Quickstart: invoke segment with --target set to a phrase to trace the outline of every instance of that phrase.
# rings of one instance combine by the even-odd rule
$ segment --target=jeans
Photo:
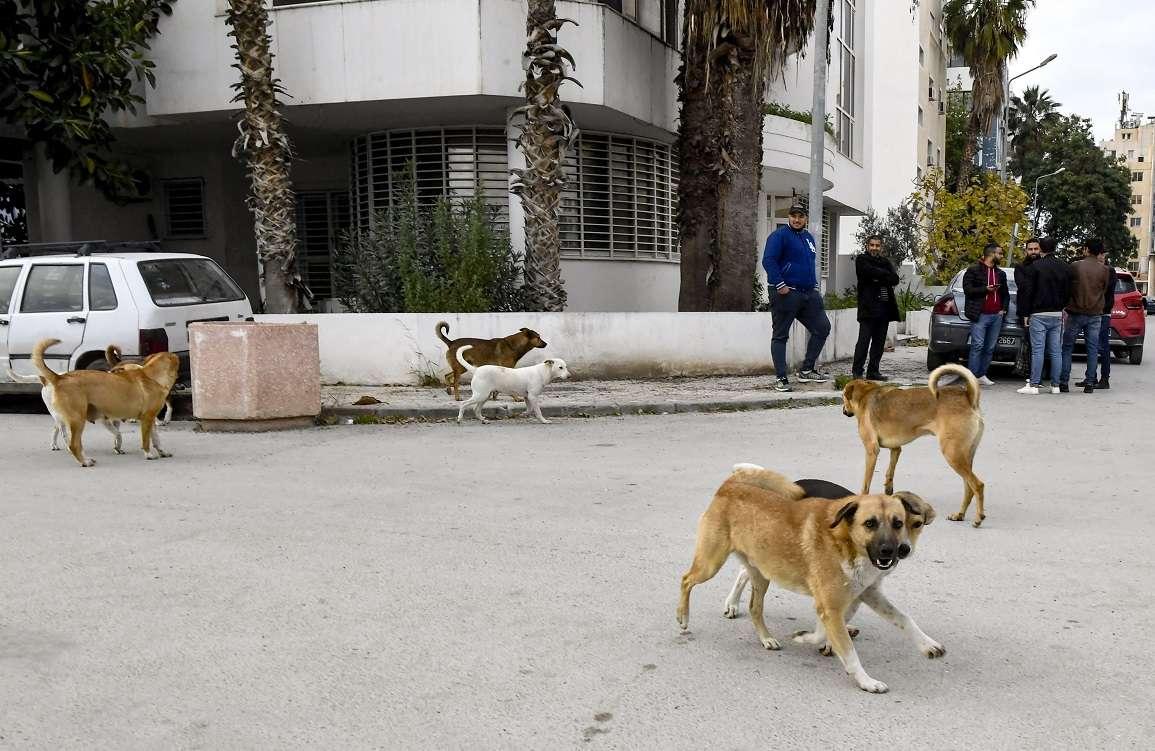
[[[874,318],[859,321],[859,332],[852,365],[852,372],[856,377],[864,374],[864,364],[866,367],[865,373],[874,375],[879,373],[880,361],[884,350],[886,337],[889,327],[889,321],[884,318]],[[869,360],[866,359],[869,351]]]
[[[1004,317],[1002,313],[991,314],[987,313],[982,313],[977,321],[973,322],[970,334],[971,340],[968,366],[976,378],[980,378],[986,375],[992,359],[1002,327]]]
[[[1050,378],[1052,387],[1059,385],[1063,362],[1062,339],[1062,317],[1036,315],[1030,317],[1029,330],[1031,353],[1030,384],[1036,387],[1041,384],[1045,353],[1050,365]]]
[[[780,295],[776,289],[770,289],[772,322],[771,354],[777,378],[787,378],[786,350],[791,326],[796,319],[809,331],[809,340],[801,367],[802,371],[812,370],[830,332],[831,325],[824,309],[822,297],[816,289],[804,290],[792,289],[785,295]]]
[[[1098,367],[1100,372],[1098,376],[1094,378],[1095,382],[1104,381],[1109,381],[1111,368],[1110,334],[1111,330],[1110,323],[1111,319],[1111,315],[1103,315],[1101,319],[1098,349]]]
[[[1093,383],[1097,365],[1098,353],[1102,315],[1069,314],[1063,334],[1063,346],[1062,369],[1060,380],[1061,384],[1068,384],[1072,365],[1072,357],[1075,341],[1080,333],[1084,333],[1087,353],[1087,363],[1086,378]]]

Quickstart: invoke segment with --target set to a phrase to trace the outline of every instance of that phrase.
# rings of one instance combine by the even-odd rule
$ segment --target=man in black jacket
[[[866,251],[855,258],[855,265],[857,276],[859,333],[852,366],[852,376],[859,379],[864,376],[864,365],[868,363],[864,377],[870,380],[883,381],[888,379],[880,373],[879,367],[890,322],[899,320],[899,312],[894,288],[901,280],[892,263],[882,253],[882,237],[872,234],[866,241]]]
[[[1003,249],[995,243],[989,243],[984,248],[981,260],[966,270],[962,283],[965,296],[964,317],[972,322],[970,350],[968,366],[981,385],[989,386],[994,384],[986,375],[1009,307],[1010,295],[1005,272],[998,267],[1003,255]]]
[[[1060,376],[1062,368],[1062,335],[1063,311],[1070,297],[1071,279],[1071,266],[1053,255],[1057,244],[1053,238],[1044,238],[1040,243],[1042,256],[1026,268],[1021,277],[1016,273],[1018,283],[1017,300],[1017,314],[1023,318],[1028,330],[1031,347],[1030,381],[1017,392],[1023,394],[1039,394],[1044,357],[1050,362],[1051,393],[1060,393]]]

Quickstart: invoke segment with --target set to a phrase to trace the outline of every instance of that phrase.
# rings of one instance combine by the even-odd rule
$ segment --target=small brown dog
[[[519,359],[532,349],[546,347],[547,343],[543,341],[538,333],[528,328],[522,328],[516,333],[505,337],[492,339],[462,338],[452,340],[448,338],[449,324],[442,320],[435,327],[436,334],[447,346],[446,360],[451,371],[447,377],[448,385],[445,392],[452,393],[456,401],[461,401],[460,388],[460,378],[466,372],[457,358],[457,350],[466,346],[470,348],[463,355],[467,362],[475,366],[496,365],[508,368],[515,367]]]
[[[979,407],[981,389],[970,371],[958,365],[948,363],[930,373],[927,387],[906,389],[859,379],[849,382],[843,390],[843,414],[857,418],[859,433],[866,451],[866,463],[862,494],[868,494],[880,449],[888,448],[891,454],[883,488],[887,494],[892,494],[895,469],[903,446],[924,435],[932,434],[938,437],[941,451],[948,464],[964,479],[964,494],[960,511],[947,517],[953,521],[963,520],[973,497],[976,502],[976,516],[972,526],[979,527],[985,518],[984,483],[973,473],[973,461],[984,430],[984,422]],[[950,387],[938,388],[938,381],[948,373],[962,377],[964,388]]]
[[[147,459],[172,456],[161,448],[154,426],[156,420],[178,375],[179,359],[175,354],[166,352],[152,355],[139,366],[112,372],[84,370],[58,374],[44,364],[44,352],[60,342],[57,338],[39,341],[33,350],[32,361],[49,392],[50,410],[66,428],[70,451],[83,468],[92,466],[96,463],[84,455],[82,435],[86,422],[101,419],[116,421],[135,419],[140,422],[142,449]]]
[[[817,646],[828,641],[857,687],[874,694],[888,691],[887,685],[870,677],[861,664],[845,623],[846,612],[860,600],[907,634],[925,657],[936,658],[946,653],[942,646],[924,633],[910,617],[892,604],[882,593],[879,586],[886,573],[911,552],[909,516],[924,518],[927,511],[914,496],[864,495],[834,500],[797,497],[802,488],[787,496],[769,488],[779,484],[777,477],[760,478],[761,468],[742,466],[721,485],[699,522],[693,562],[682,578],[677,619],[683,631],[688,630],[691,589],[715,576],[732,552],[742,561],[751,580],[750,616],[760,641],[766,649],[778,650],[782,644],[769,633],[763,618],[763,603],[770,581],[788,590],[812,596],[822,631],[797,639]]]
[[[143,363],[124,362],[120,349],[115,345],[107,345],[105,352],[105,360],[110,365],[109,372],[115,372],[143,367]],[[170,422],[173,410],[172,405],[171,398],[166,398],[165,409],[164,415],[157,421],[162,425],[166,425]],[[155,357],[155,354],[149,357]],[[147,362],[148,358],[144,361]]]

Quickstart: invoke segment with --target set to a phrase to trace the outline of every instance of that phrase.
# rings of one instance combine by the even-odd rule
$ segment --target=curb
[[[727,412],[801,408],[841,404],[841,392],[823,391],[796,396],[747,398],[726,400],[694,400],[688,401],[670,400],[614,403],[610,402],[567,405],[542,405],[542,414],[547,417],[587,418],[611,416]],[[459,407],[391,407],[387,405],[375,405],[368,407],[347,406],[323,408],[320,419],[338,421],[350,418],[367,422],[392,422],[406,420],[423,420],[427,421],[456,420]],[[525,405],[501,403],[486,406],[482,411],[488,419],[504,419],[520,417]],[[471,415],[467,415],[467,420],[473,419]]]

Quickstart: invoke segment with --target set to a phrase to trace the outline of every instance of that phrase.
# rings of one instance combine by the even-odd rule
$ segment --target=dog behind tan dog
[[[143,367],[143,363],[128,362],[124,361],[120,349],[115,345],[107,345],[105,352],[105,360],[110,365],[109,372],[117,372],[123,370],[129,370]],[[158,423],[162,425],[166,425],[170,422],[173,410],[172,405],[171,398],[166,398],[164,415],[158,419]],[[161,353],[155,353],[146,358],[145,363],[149,359]]]
[[[452,340],[448,339],[449,324],[443,320],[436,324],[435,331],[437,335],[447,346],[446,360],[450,368],[450,372],[447,376],[448,386],[445,393],[452,393],[456,401],[461,401],[460,388],[460,378],[467,371],[457,357],[458,350],[468,346],[468,351],[462,353],[466,361],[473,366],[495,365],[513,369],[521,358],[533,348],[545,348],[547,344],[536,331],[523,327],[517,333],[504,337],[492,339],[462,338]]]
[[[677,619],[683,630],[688,630],[691,589],[715,576],[731,553],[736,553],[749,573],[752,585],[749,613],[760,641],[768,650],[782,647],[767,629],[763,617],[764,597],[771,581],[788,590],[812,596],[823,633],[810,636],[807,644],[828,641],[849,675],[861,689],[874,693],[886,692],[889,687],[866,674],[846,628],[845,613],[858,599],[913,638],[919,650],[927,657],[939,657],[946,651],[885,597],[878,586],[882,576],[910,551],[907,527],[908,515],[922,513],[912,502],[890,495],[865,495],[836,500],[788,497],[768,488],[779,484],[761,481],[756,468],[742,467],[722,484],[699,522],[694,561],[683,577]]]
[[[45,339],[36,344],[31,358],[46,387],[50,388],[51,411],[64,423],[67,430],[70,452],[82,467],[94,466],[95,462],[83,454],[82,435],[86,422],[106,418],[113,421],[136,419],[140,422],[142,450],[148,459],[172,456],[162,449],[154,429],[156,420],[178,375],[179,359],[174,353],[158,353],[150,357],[138,368],[123,369],[117,372],[107,372],[84,370],[58,374],[44,364],[44,352],[61,341],[57,339]]]

